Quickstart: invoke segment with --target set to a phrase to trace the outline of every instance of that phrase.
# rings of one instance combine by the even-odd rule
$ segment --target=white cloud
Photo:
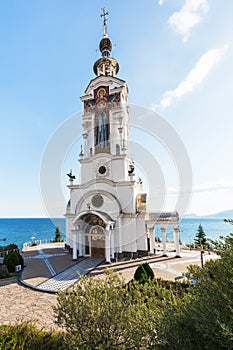
[[[173,90],[169,90],[164,93],[163,94],[161,101],[159,105],[152,105],[152,109],[156,109],[156,107],[160,107],[160,108],[164,109],[168,107],[176,100],[180,98],[186,94],[194,90],[194,88],[201,84],[204,79],[207,75],[224,55],[228,49],[228,45],[225,45],[223,48],[210,50],[203,55],[196,64],[194,68],[190,71],[183,81],[181,81],[177,87]]]
[[[197,185],[192,188],[193,193],[209,192],[224,191],[232,191],[233,189],[233,181],[229,182],[222,180],[218,180],[220,181],[215,181],[203,183]],[[178,194],[179,192],[179,188],[173,187],[168,187],[167,191],[168,191],[169,194]]]
[[[192,193],[196,194],[197,193],[204,193],[202,192],[208,193],[220,191],[233,191],[233,182],[229,182],[222,180],[218,180],[220,181],[202,183],[192,187]],[[180,192],[180,189],[175,187],[168,187],[167,192],[170,196],[171,195],[185,194],[187,192]]]
[[[164,2],[164,0],[159,0],[159,5],[162,6]]]
[[[207,13],[209,9],[208,2],[208,0],[185,0],[185,4],[183,6],[180,10],[180,11],[175,12],[169,17],[168,22],[168,23],[171,28],[182,36],[184,43],[188,40],[191,28],[200,23],[203,17],[203,15]],[[161,2],[160,0],[159,3]]]
[[[232,191],[233,189],[233,182],[219,181],[217,182],[212,182],[196,185],[198,186],[194,186],[193,191],[195,193],[208,192],[225,191]]]

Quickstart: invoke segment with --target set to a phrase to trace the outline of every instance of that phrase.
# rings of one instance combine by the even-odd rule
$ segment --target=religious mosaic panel
[[[120,102],[120,93],[109,94],[109,86],[100,86],[98,89],[94,90],[94,99],[89,100],[84,102],[84,106],[85,112],[90,112],[91,114],[94,110],[95,116],[95,124],[94,137],[95,143],[96,153],[109,152],[110,148],[109,137],[110,132],[109,111],[110,109]]]

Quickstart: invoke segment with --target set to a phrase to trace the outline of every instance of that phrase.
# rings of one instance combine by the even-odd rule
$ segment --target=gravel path
[[[19,284],[16,278],[12,278],[5,280],[0,280],[0,324],[8,324],[14,322],[18,319],[32,320],[36,320],[38,325],[44,327],[48,328],[52,328],[56,327],[54,321],[54,315],[53,311],[52,306],[56,304],[56,295],[49,294],[36,291],[30,289],[23,286]]]

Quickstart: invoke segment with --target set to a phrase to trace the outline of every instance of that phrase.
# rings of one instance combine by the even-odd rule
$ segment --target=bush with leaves
[[[17,265],[21,265],[21,269],[23,267],[24,263],[23,257],[16,251],[12,251],[7,255],[6,256],[3,261],[3,264],[7,266],[8,271],[11,273],[15,272],[15,268]]]
[[[142,284],[146,283],[147,282],[155,277],[153,271],[148,263],[144,263],[144,264],[139,265],[135,272],[134,277],[135,280]]]
[[[223,350],[233,349],[233,268],[233,235],[230,235],[223,240],[222,249],[219,249],[220,245],[218,245],[219,252],[221,259],[215,260],[211,260],[205,263],[204,268],[195,265],[190,267],[188,276],[197,279],[199,284],[192,287],[178,310],[174,313],[172,310],[168,311],[161,328],[160,336],[165,342],[165,347],[175,350],[185,350],[190,349],[201,350],[205,349],[210,350],[214,349]]]
[[[38,329],[35,323],[30,321],[18,321],[14,324],[10,325],[0,325],[0,349],[3,350],[60,350],[64,349],[63,344],[63,335],[61,332],[45,330],[46,329]]]
[[[74,286],[68,293],[64,292],[60,292],[58,296],[58,304],[54,308],[57,319],[57,324],[66,329],[66,349],[89,349],[104,350],[117,349],[121,350],[145,348],[150,344],[157,342],[156,334],[157,320],[159,317],[159,313],[154,312],[154,304],[145,303],[145,293],[140,284],[135,281],[135,288],[129,291],[125,286],[125,282],[119,274],[109,271],[105,277],[82,277],[79,283]]]
[[[6,266],[2,264],[0,264],[0,279],[4,279],[10,277],[10,275]]]
[[[17,245],[15,244],[11,244],[4,246],[0,246],[0,250],[1,252],[4,251],[10,251],[14,250],[19,252],[19,249]]]

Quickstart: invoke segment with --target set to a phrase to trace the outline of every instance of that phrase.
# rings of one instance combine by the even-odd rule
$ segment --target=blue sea
[[[198,227],[201,223],[207,238],[215,240],[219,239],[220,236],[225,236],[232,232],[233,232],[233,226],[229,223],[224,222],[224,218],[218,218],[210,217],[212,218],[198,217],[193,218],[185,218],[180,221],[180,240],[187,244],[192,243],[196,235]],[[173,233],[172,228],[168,226],[167,231],[167,236],[168,240],[173,240]],[[162,238],[161,231],[158,227],[155,234],[157,237]]]
[[[43,240],[51,241],[55,238],[55,234],[56,226],[59,226],[62,234],[63,238],[65,238],[65,219],[63,218],[50,219],[46,218],[16,218],[10,219],[0,219],[0,245],[7,245],[13,243],[17,244],[21,250],[23,246],[23,243],[27,242]],[[6,237],[6,242],[1,240]]]
[[[65,238],[65,219],[63,218],[50,219],[44,218],[35,218],[21,219],[15,218],[17,219],[0,219],[0,245],[6,245],[12,243],[17,244],[21,250],[23,245],[23,243],[32,241],[32,239],[39,241],[40,240],[45,240],[49,241],[54,239],[56,226],[59,226],[64,238]],[[202,218],[184,218],[180,223],[180,237],[182,242],[191,243],[195,236],[200,223],[203,227],[207,238],[217,239],[221,236],[225,236],[233,231],[233,227],[230,223],[225,223],[222,218]],[[173,235],[172,228],[168,226],[167,235],[168,240],[173,240]],[[158,226],[155,232],[156,237],[161,238],[161,232]],[[1,240],[6,237],[6,242]]]

